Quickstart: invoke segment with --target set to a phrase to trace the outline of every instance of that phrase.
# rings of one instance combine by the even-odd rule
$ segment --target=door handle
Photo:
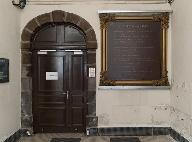
[[[63,93],[63,92],[60,94],[65,95],[68,93]]]
[[[67,101],[69,98],[69,91],[67,91],[66,95],[67,93]]]
[[[65,92],[67,93],[63,93],[63,92],[60,94],[65,95],[66,95],[68,101],[69,97],[69,91]]]
[[[69,98],[69,91],[66,92],[68,93],[60,93],[63,95],[67,95],[67,101]]]

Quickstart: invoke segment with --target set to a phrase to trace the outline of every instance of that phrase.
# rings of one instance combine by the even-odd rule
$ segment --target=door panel
[[[58,52],[49,52],[45,55],[38,55],[36,51],[33,54],[34,61],[33,62],[33,97],[34,132],[85,132],[85,117],[86,113],[85,96],[85,90],[84,86],[85,76],[85,64],[86,60],[85,55],[73,55],[73,52],[56,51]],[[46,74],[48,72],[53,73],[48,78]]]
[[[74,131],[79,132],[83,130],[84,129],[85,121],[85,117],[84,119],[85,114],[84,93],[84,55],[75,55],[71,54],[69,58],[69,79],[69,80],[70,100],[70,108],[69,108],[71,113],[70,116],[71,122],[71,126],[73,130]]]
[[[74,132],[82,132],[84,128],[84,126],[82,122],[84,121],[84,111],[82,107],[72,107],[71,110],[71,116],[72,120],[71,118],[71,123],[73,131]]]
[[[65,59],[65,57],[63,58],[64,57],[46,56],[39,56],[38,59],[38,79],[39,87],[38,85],[39,91],[58,91],[64,91],[64,88],[66,88],[65,83],[62,82],[65,80],[65,72],[63,70],[65,67],[64,63]],[[58,80],[52,80],[46,79],[46,73],[58,73]]]
[[[40,103],[45,104],[54,103],[57,104],[55,103],[62,104],[67,104],[65,102],[67,101],[62,101],[66,99],[66,96],[60,95],[61,94],[57,95],[46,95],[46,98],[44,95],[40,95],[38,96],[39,100]]]
[[[71,55],[70,58],[70,72],[69,70],[70,76],[70,90],[76,90],[83,91],[83,78],[84,80],[83,76],[84,72],[83,68],[84,70],[83,63],[83,56],[81,55]]]
[[[52,107],[48,106],[50,107],[39,107],[39,116],[40,114],[39,121],[39,125],[42,126],[66,126],[66,115],[63,115],[66,113],[66,109],[65,107],[61,107],[57,106],[56,108],[56,106]]]
[[[67,98],[66,93],[67,85],[66,81],[67,75],[66,62],[66,55],[60,52],[50,53],[45,54],[47,55],[38,55],[37,52],[35,53],[36,63],[34,63],[34,70],[33,85],[35,89],[33,95],[33,102],[34,124],[34,128],[35,132],[51,132],[51,131],[55,132],[59,131],[63,132],[67,131],[66,127],[67,123],[66,119],[67,113]],[[46,72],[56,73],[56,77],[54,79],[51,77],[55,77],[50,75],[48,78]],[[57,75],[58,72],[58,77]]]

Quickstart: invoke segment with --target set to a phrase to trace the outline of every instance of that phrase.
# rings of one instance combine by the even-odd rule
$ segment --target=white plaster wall
[[[45,2],[41,5],[35,4],[30,1],[21,14],[21,25],[20,32],[21,34],[25,25],[33,18],[41,14],[47,13],[56,10],[62,10],[68,12],[74,13],[82,17],[88,21],[92,26],[96,33],[98,43],[97,56],[97,98],[96,102],[97,108],[97,112],[96,112],[99,117],[99,127],[104,127],[106,126],[111,127],[126,126],[124,127],[135,126],[170,126],[170,111],[169,107],[170,101],[170,91],[168,90],[114,90],[102,90],[98,89],[100,68],[101,56],[101,45],[99,16],[97,12],[99,10],[161,10],[170,10],[170,6],[167,4],[120,4],[115,4],[103,2],[81,2],[67,3],[59,5],[45,5]],[[169,56],[168,62],[169,68],[169,76],[171,75],[170,60],[171,55],[170,54],[172,52],[169,52]]]
[[[154,90],[156,91],[149,90],[145,91],[141,90],[142,91],[132,90],[115,90],[117,91],[101,90],[103,91],[98,91],[97,98],[97,114],[99,117],[99,126],[106,127],[123,127],[127,126],[129,127],[133,126],[135,127],[139,126],[143,127],[152,126],[169,126],[170,113],[169,106],[170,101],[169,96],[169,91],[165,90]]]
[[[8,58],[10,61],[10,81],[11,82],[7,83],[0,84],[0,142],[2,142],[11,135],[15,132],[20,129],[20,51],[19,47],[20,37],[19,29],[20,25],[19,11],[12,5],[11,1],[7,0],[1,0],[0,7],[0,57]]]
[[[173,56],[173,87],[171,93],[171,102],[172,108],[171,112],[172,118],[172,127],[178,131],[183,135],[188,138],[192,138],[192,119],[191,121],[192,115],[192,67],[191,63],[192,59],[192,39],[191,41],[192,33],[192,19],[190,15],[192,12],[192,1],[188,0],[178,0],[173,3],[172,7],[174,11],[172,15],[172,42],[173,48],[172,52]]]

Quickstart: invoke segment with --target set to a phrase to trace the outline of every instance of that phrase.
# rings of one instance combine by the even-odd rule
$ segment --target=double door
[[[34,132],[38,133],[41,132],[85,132],[86,100],[86,52],[79,52],[76,54],[73,52],[58,51],[54,52],[44,51],[34,51],[33,54],[33,124]]]

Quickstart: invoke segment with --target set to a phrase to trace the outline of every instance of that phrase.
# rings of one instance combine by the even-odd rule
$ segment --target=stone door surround
[[[40,15],[32,19],[25,27],[22,33],[21,38],[21,48],[24,49],[29,49],[30,47],[30,45],[33,35],[37,29],[47,23],[64,22],[68,22],[78,26],[80,28],[83,30],[86,36],[86,40],[87,48],[90,49],[97,49],[97,44],[95,32],[92,27],[86,20],[79,16],[75,14],[62,11],[58,10],[52,12]]]
[[[31,52],[32,47],[31,47],[33,40],[34,35],[45,25],[52,23],[69,23],[73,24],[77,26],[84,32],[86,40],[87,56],[88,59],[87,68],[96,68],[96,53],[97,45],[96,36],[95,32],[90,24],[83,18],[75,14],[59,10],[58,10],[47,13],[38,16],[29,21],[22,31],[21,40],[21,54],[22,58],[21,69],[21,76],[22,74],[21,81],[21,122],[22,128],[26,128],[31,130],[33,129],[32,110],[32,50]],[[98,122],[98,119],[96,115],[96,78],[87,78],[88,82],[87,100],[88,112],[86,118],[86,127],[93,127],[97,126]]]

